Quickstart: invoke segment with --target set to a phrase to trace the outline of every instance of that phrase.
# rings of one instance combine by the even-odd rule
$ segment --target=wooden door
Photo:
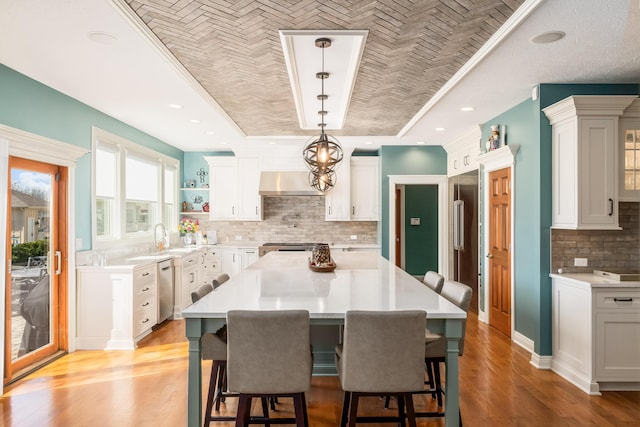
[[[13,157],[9,157],[9,186],[7,218],[7,253],[9,257],[6,283],[4,331],[5,373],[4,383],[10,382],[23,371],[41,363],[53,354],[67,346],[67,302],[66,239],[67,197],[66,193],[67,169],[53,165]]]
[[[511,336],[511,250],[510,246],[511,238],[511,168],[506,168],[489,173],[489,253],[487,254],[489,271],[489,323],[501,332],[509,337]]]

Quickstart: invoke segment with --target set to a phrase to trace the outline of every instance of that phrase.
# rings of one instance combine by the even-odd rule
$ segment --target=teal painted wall
[[[640,84],[614,85],[572,85],[540,84],[538,101],[527,100],[490,120],[483,127],[482,138],[484,142],[490,133],[490,126],[496,124],[507,126],[507,144],[520,144],[520,149],[516,157],[515,178],[515,202],[514,243],[515,258],[513,267],[514,271],[515,330],[534,341],[534,351],[540,355],[551,355],[551,281],[549,277],[550,265],[551,188],[551,125],[541,109],[572,95],[640,94]]]
[[[183,152],[153,137],[34,80],[0,64],[0,123],[12,127],[91,150],[91,128],[94,126],[179,160],[183,161]],[[76,237],[83,240],[83,249],[91,249],[91,155],[87,154],[78,160],[76,171],[76,190],[75,225]]]
[[[429,270],[438,271],[438,245],[433,243],[438,241],[438,185],[406,185],[405,190],[405,271],[413,275],[422,275]],[[411,218],[420,218],[420,225],[411,225]]]
[[[381,219],[380,223],[381,243],[381,252],[384,257],[389,258],[389,244],[388,240],[389,226],[389,175],[446,175],[447,171],[447,159],[445,150],[440,146],[383,146],[380,148],[381,174]]]

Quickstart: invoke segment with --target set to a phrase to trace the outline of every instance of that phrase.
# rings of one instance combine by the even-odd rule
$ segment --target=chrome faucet
[[[159,252],[169,247],[169,242],[168,233],[166,228],[164,224],[159,223],[155,225],[154,232],[154,244],[156,248],[157,252]]]

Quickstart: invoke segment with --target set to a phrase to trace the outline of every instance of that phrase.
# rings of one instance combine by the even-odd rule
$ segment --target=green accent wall
[[[491,131],[490,125],[507,125],[507,143],[521,145],[516,158],[514,184],[515,212],[514,231],[514,275],[515,331],[534,341],[534,351],[540,355],[551,355],[551,281],[549,277],[550,269],[550,232],[552,208],[551,187],[551,145],[552,139],[551,126],[542,109],[571,95],[640,95],[640,84],[609,85],[574,85],[540,84],[538,101],[527,100],[490,120],[483,126],[482,141],[486,140]]]
[[[381,219],[380,223],[381,251],[382,255],[387,258],[389,257],[389,243],[388,239],[389,229],[389,175],[446,175],[447,171],[447,160],[446,151],[440,146],[383,146],[380,148],[381,168]]]
[[[438,185],[405,185],[405,271],[413,275],[422,275],[429,270],[438,271]],[[420,218],[420,225],[411,225],[411,218]]]
[[[91,133],[94,126],[176,159],[183,160],[183,152],[141,131],[86,105],[81,102],[0,64],[0,123],[11,127],[91,150]],[[91,155],[87,154],[78,160],[76,170],[76,189],[75,226],[76,238],[81,238],[83,243],[82,250],[91,249],[91,220],[92,216],[91,195]]]

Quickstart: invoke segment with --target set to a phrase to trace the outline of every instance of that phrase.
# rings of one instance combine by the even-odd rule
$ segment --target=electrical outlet
[[[574,266],[587,267],[588,265],[588,259],[586,258],[574,258]]]
[[[242,235],[236,235],[235,238],[236,241],[238,241],[242,240]]]
[[[357,235],[350,235],[350,239],[353,240],[357,240],[358,236],[357,238]]]

